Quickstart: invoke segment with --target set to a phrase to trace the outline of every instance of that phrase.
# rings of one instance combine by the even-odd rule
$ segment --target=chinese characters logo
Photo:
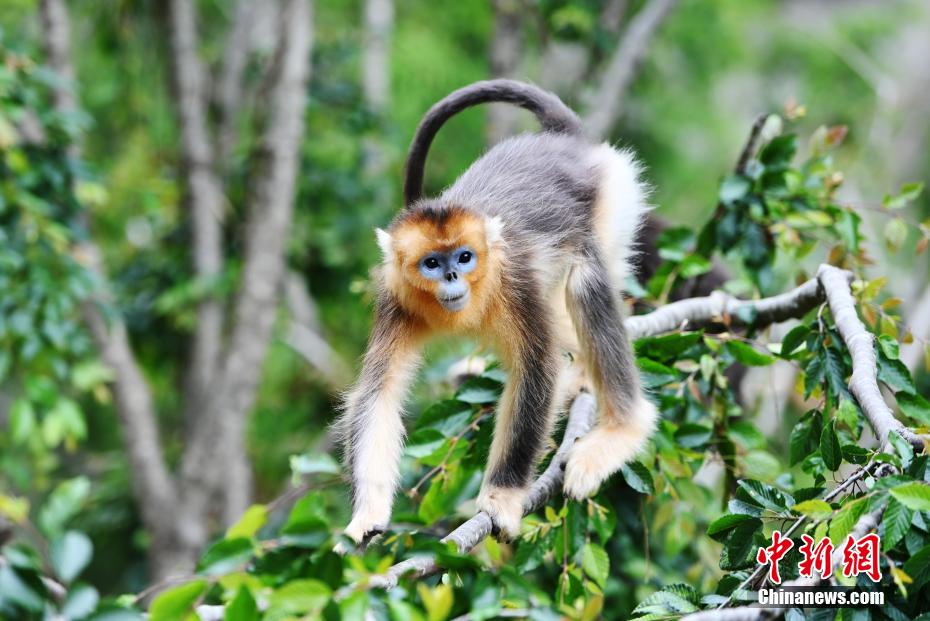
[[[857,539],[850,534],[842,546],[842,572],[845,577],[855,577],[864,573],[874,582],[879,582],[882,576],[879,561],[880,539],[877,534],[872,533]],[[834,557],[834,546],[828,537],[824,537],[817,541],[804,533],[801,537],[802,543],[798,549],[803,559],[798,563],[800,576],[810,578],[817,576],[825,580],[833,574]],[[778,563],[794,546],[794,542],[777,530],[773,532],[771,545],[759,548],[756,557],[758,564],[769,566],[769,581],[776,585],[782,582]]]

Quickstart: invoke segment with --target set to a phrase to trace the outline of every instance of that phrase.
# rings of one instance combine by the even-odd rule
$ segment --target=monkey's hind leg
[[[515,321],[517,325],[510,328],[512,341],[517,341],[517,352],[508,354],[511,376],[499,403],[489,461],[477,503],[478,508],[489,514],[494,524],[506,538],[514,538],[519,534],[529,482],[543,444],[549,436],[554,412],[554,395],[560,367],[547,324],[532,322],[539,314],[527,311]],[[535,300],[524,298],[523,302],[528,305],[534,304]]]
[[[572,448],[567,461],[564,489],[568,496],[580,499],[593,495],[605,480],[638,454],[644,447],[656,424],[657,412],[655,406],[644,397],[640,388],[639,377],[629,340],[622,322],[620,307],[605,265],[595,249],[590,249],[584,263],[574,266],[568,282],[568,303],[581,344],[583,361],[595,390],[600,412],[600,420],[593,430],[579,440]]]

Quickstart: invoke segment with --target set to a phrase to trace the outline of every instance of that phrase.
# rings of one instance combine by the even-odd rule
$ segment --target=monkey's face
[[[418,261],[418,270],[424,279],[436,282],[436,299],[445,309],[451,312],[458,312],[465,308],[469,300],[470,294],[470,287],[465,275],[475,270],[478,263],[477,253],[469,246],[463,246],[450,251],[444,251],[438,250],[430,252]]]
[[[464,210],[447,209],[423,209],[402,215],[390,228],[390,232],[378,231],[379,244],[384,252],[384,269],[387,284],[410,310],[417,310],[428,316],[432,309],[462,317],[470,307],[483,306],[482,284],[494,264],[494,247],[500,239],[500,222]]]

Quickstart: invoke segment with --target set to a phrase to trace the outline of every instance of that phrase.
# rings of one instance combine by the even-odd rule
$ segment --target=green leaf
[[[810,499],[797,504],[792,507],[792,511],[810,517],[817,519],[823,519],[829,517],[833,514],[833,508],[825,501],[818,499]]]
[[[418,430],[428,428],[435,429],[447,437],[454,435],[461,431],[473,415],[473,406],[458,400],[445,400],[434,404],[426,409],[417,420],[416,426]]]
[[[775,358],[767,354],[762,353],[750,345],[740,341],[731,340],[726,343],[726,350],[739,362],[748,366],[766,366],[774,362]]]
[[[797,149],[797,139],[795,135],[791,134],[786,134],[775,137],[761,151],[758,160],[768,168],[777,169],[787,167],[790,163]]]
[[[744,514],[738,514],[728,513],[713,521],[708,527],[707,534],[716,541],[723,541],[732,530],[745,522],[754,522],[760,529],[763,523],[758,518]]]
[[[96,609],[100,599],[98,591],[94,588],[83,584],[81,584],[70,589],[65,602],[62,607],[62,612],[65,618],[70,619],[83,619],[87,617]]]
[[[678,380],[678,372],[674,369],[650,359],[639,357],[637,362],[640,372],[640,377],[645,388],[650,389],[654,389],[664,387],[665,385]]]
[[[795,327],[786,334],[782,340],[780,355],[784,357],[788,357],[798,349],[805,341],[810,332],[810,328],[806,325],[801,324]]]
[[[887,245],[891,250],[899,250],[906,241],[908,233],[908,227],[906,222],[900,218],[893,218],[886,223],[884,230],[884,238]]]
[[[498,382],[484,377],[472,377],[465,381],[463,385],[456,394],[456,400],[471,404],[491,404],[496,403],[500,395],[502,385]]]
[[[771,486],[755,480],[745,479],[738,482],[739,489],[738,494],[741,492],[763,507],[778,513],[782,513],[795,504],[794,500],[789,494]]]
[[[897,403],[901,411],[907,416],[915,420],[924,425],[930,426],[930,403],[922,396],[918,394],[912,394],[904,392],[898,392],[896,396]]]
[[[809,453],[812,449],[811,445],[815,438],[812,427],[812,423],[811,419],[807,418],[798,422],[792,429],[789,439],[789,461],[792,466],[802,461]]]
[[[444,621],[449,617],[454,601],[454,594],[451,586],[447,584],[441,584],[431,587],[421,581],[417,586],[417,592],[427,612],[427,621]]]
[[[884,526],[884,533],[882,539],[882,549],[886,552],[892,550],[910,529],[913,515],[912,510],[895,499],[891,498],[883,515],[882,523]]]
[[[235,524],[231,525],[227,530],[226,535],[226,539],[247,538],[254,537],[258,530],[267,522],[268,514],[267,506],[260,504],[256,504],[249,507]]]
[[[693,423],[683,423],[675,432],[674,437],[677,444],[686,448],[694,448],[699,447],[707,443],[711,438],[713,434],[713,430],[709,427]]]
[[[57,486],[43,506],[39,514],[39,523],[43,531],[50,536],[63,531],[65,524],[82,508],[90,490],[90,481],[85,477],[77,477],[63,482]]]
[[[882,202],[882,206],[887,209],[901,209],[905,207],[911,202],[915,200],[922,192],[924,187],[924,183],[905,183],[901,188],[897,195],[885,195]]]
[[[597,584],[602,588],[604,587],[609,573],[609,567],[610,563],[606,551],[600,546],[593,543],[587,542],[582,549],[582,566],[586,574]]]
[[[71,381],[75,388],[80,391],[87,391],[101,384],[111,381],[114,377],[113,370],[96,360],[90,360],[75,365],[71,374]]]
[[[708,273],[712,269],[713,265],[709,259],[695,254],[686,256],[679,266],[679,273],[682,278],[689,279]]]
[[[219,575],[227,573],[243,565],[253,556],[253,546],[250,538],[239,538],[235,539],[221,539],[209,547],[198,563],[198,572],[206,575]]]
[[[836,547],[841,545],[856,523],[869,507],[869,498],[865,497],[848,503],[839,509],[834,515],[830,523],[829,532],[829,537]]]
[[[661,362],[675,360],[701,340],[702,332],[683,332],[638,339],[635,344],[636,356],[645,357]]]
[[[248,588],[243,585],[239,589],[233,600],[226,605],[224,615],[224,621],[258,621],[261,617],[254,599]]]
[[[300,615],[308,613],[318,613],[329,601],[332,593],[330,588],[324,583],[318,580],[310,579],[301,579],[289,582],[272,593],[269,598],[269,609],[266,614],[270,617],[275,618],[280,614]]]
[[[653,479],[649,470],[641,463],[635,461],[622,465],[621,471],[625,480],[632,488],[641,493],[647,495],[653,495],[655,491]]]
[[[834,415],[834,420],[839,424],[845,424],[851,430],[856,431],[860,417],[860,413],[857,405],[850,399],[844,397],[840,399],[839,406]]]
[[[700,602],[700,596],[691,586],[682,584],[674,584],[664,588],[660,591],[654,593],[642,601],[633,611],[634,616],[641,619],[643,615],[659,615],[663,618],[671,616],[678,616],[698,611],[698,606]]]
[[[913,555],[904,563],[903,569],[913,581],[909,588],[915,593],[921,589],[930,579],[930,544],[923,547]]]
[[[751,180],[741,175],[734,174],[725,177],[721,183],[719,191],[719,200],[724,203],[731,203],[744,197],[751,189],[752,185]]]
[[[878,348],[878,379],[885,384],[892,390],[896,392],[902,391],[908,394],[916,394],[916,387],[909,371],[902,361],[890,359]]]
[[[915,511],[930,511],[930,486],[925,483],[914,481],[890,489],[889,493],[903,505]]]
[[[205,592],[208,585],[205,580],[196,580],[164,591],[154,599],[149,609],[149,621],[185,621],[189,615],[193,613],[195,606]]]
[[[36,418],[35,411],[30,401],[24,398],[20,398],[15,401],[9,409],[11,438],[15,444],[24,444],[32,435],[36,427]]]
[[[64,583],[71,583],[89,563],[92,557],[93,549],[91,541],[84,533],[77,531],[69,531],[53,542],[51,548],[51,558],[57,575]]]
[[[291,471],[295,475],[328,474],[339,474],[341,470],[339,463],[329,454],[320,452],[321,453],[308,453],[300,455],[292,455],[289,462]]]
[[[44,605],[41,589],[41,585],[37,583],[37,579],[33,573],[34,580],[30,580],[8,564],[0,565],[0,603],[11,602],[29,611],[40,612]],[[40,614],[33,618],[43,618]]]
[[[897,340],[887,335],[882,334],[878,337],[877,342],[882,351],[886,357],[893,360],[899,358],[899,344]]]
[[[835,428],[835,420],[831,420],[823,429],[820,440],[820,452],[825,465],[830,471],[836,471],[840,466],[842,462],[842,449]]]

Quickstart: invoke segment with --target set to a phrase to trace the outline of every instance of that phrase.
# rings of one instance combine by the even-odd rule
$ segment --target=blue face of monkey
[[[438,283],[437,299],[444,308],[451,312],[457,312],[465,308],[470,295],[469,284],[462,276],[475,269],[477,262],[477,257],[473,250],[466,246],[447,252],[433,252],[422,258],[419,263],[419,270],[422,276]]]

